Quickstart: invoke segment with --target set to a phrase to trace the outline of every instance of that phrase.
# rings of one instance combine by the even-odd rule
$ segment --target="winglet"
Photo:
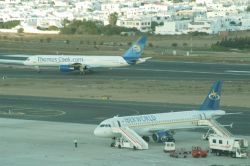
[[[128,50],[127,50],[125,54],[123,54],[123,58],[127,61],[128,64],[136,64],[137,60],[140,58],[144,51],[145,43],[146,45],[147,37],[145,36],[140,37]]]
[[[221,92],[222,82],[221,80],[217,80],[212,86],[211,89],[208,94],[203,103],[200,107],[201,112],[202,111],[209,110],[218,110],[220,106],[220,100]]]

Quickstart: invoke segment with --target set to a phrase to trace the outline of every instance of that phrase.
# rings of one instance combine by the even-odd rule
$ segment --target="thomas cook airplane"
[[[151,58],[152,57],[141,58],[142,53],[143,55],[145,45],[147,41],[147,36],[142,36],[121,56],[98,56],[76,55],[35,55],[31,56],[23,55],[4,55],[13,59],[7,60],[9,59],[0,59],[0,63],[6,64],[21,65],[34,66],[39,72],[41,67],[58,67],[61,72],[80,71],[81,74],[84,74],[87,70],[95,68],[107,68],[122,67],[142,63]],[[13,58],[19,59],[14,61]]]
[[[104,137],[116,139],[117,138],[124,137],[132,142],[136,148],[143,149],[147,149],[148,147],[147,142],[151,136],[155,142],[167,142],[166,138],[170,135],[170,131],[178,129],[189,129],[203,127],[208,127],[203,125],[201,127],[198,122],[202,120],[212,120],[226,114],[224,110],[219,110],[222,81],[218,80],[213,84],[211,89],[208,94],[200,108],[201,109],[196,110],[175,112],[154,114],[150,114],[133,116],[115,117],[102,121],[94,131],[94,135],[100,137]]]
[[[78,70],[82,74],[84,74],[86,70],[94,68],[110,68],[127,66],[142,63],[151,58],[152,57],[141,58],[142,53],[143,55],[145,45],[147,40],[147,36],[142,36],[121,56],[90,56],[68,55],[41,55],[27,56],[27,59],[23,61],[4,60],[0,60],[0,63],[10,63],[21,64],[29,66],[33,66],[40,71],[39,67],[45,66],[46,67],[59,67],[60,72],[68,72]],[[14,56],[21,57],[25,57],[25,55],[12,55]]]

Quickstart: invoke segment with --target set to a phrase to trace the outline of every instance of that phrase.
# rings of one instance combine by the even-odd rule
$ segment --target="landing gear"
[[[88,70],[87,66],[83,64],[79,63],[76,63],[74,64],[71,65],[71,68],[72,66],[74,71],[78,71],[79,69],[80,75],[85,75],[87,70]]]
[[[113,147],[115,147],[115,143],[113,141],[110,146]]]
[[[231,153],[231,157],[234,158],[236,158],[236,154],[235,153]]]
[[[83,66],[80,66],[79,71],[80,69],[80,74],[83,75],[85,75],[85,70]]]
[[[218,150],[215,154],[217,155],[215,156],[221,156],[221,154]]]
[[[40,69],[40,67],[39,66],[35,66],[35,70],[39,73],[41,72]]]
[[[148,136],[142,136],[143,140],[147,142],[151,141],[150,140],[150,137]]]
[[[79,69],[81,75],[85,75],[88,69],[87,66],[83,66],[81,65],[80,64]]]

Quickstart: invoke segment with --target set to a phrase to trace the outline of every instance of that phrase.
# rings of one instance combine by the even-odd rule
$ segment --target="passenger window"
[[[213,143],[216,143],[216,139],[213,139]]]
[[[222,144],[222,140],[219,140],[219,144]]]

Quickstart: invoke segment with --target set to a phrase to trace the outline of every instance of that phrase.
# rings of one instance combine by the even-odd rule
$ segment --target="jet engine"
[[[172,134],[167,132],[156,132],[158,133],[154,133],[152,136],[153,140],[158,143],[161,143],[171,141],[175,142],[175,141]]]
[[[74,71],[74,67],[70,65],[60,65],[59,68],[60,71],[63,72],[67,72]]]

